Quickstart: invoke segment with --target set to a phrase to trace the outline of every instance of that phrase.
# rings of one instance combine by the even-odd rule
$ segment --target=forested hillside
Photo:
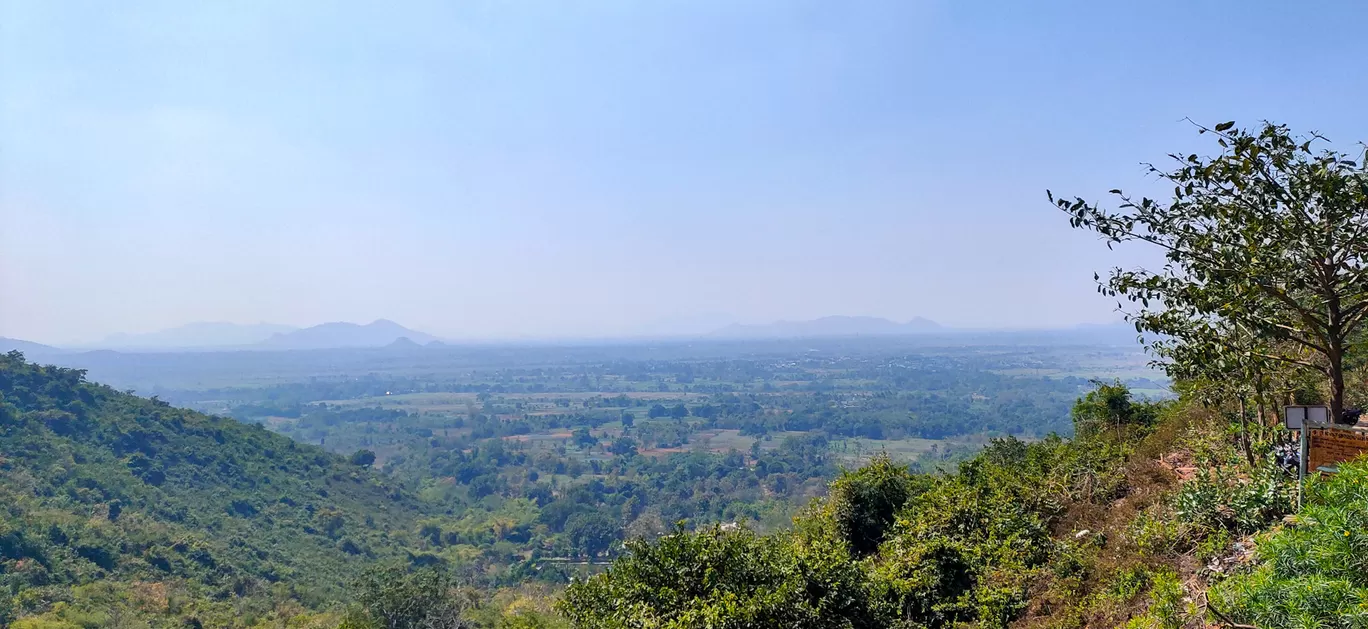
[[[222,626],[226,617],[250,624],[254,617],[337,598],[362,564],[399,554],[403,535],[419,515],[416,502],[379,475],[314,446],[301,445],[256,426],[184,410],[85,381],[81,371],[28,364],[17,351],[0,357],[0,466],[5,476],[0,488],[0,581],[7,595],[0,601],[0,618],[11,619],[67,602],[113,619],[124,605],[159,606],[170,615],[201,619],[208,626]]]

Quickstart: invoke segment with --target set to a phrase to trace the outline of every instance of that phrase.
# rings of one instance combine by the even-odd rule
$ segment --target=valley
[[[539,585],[553,589],[597,571],[621,553],[623,540],[659,538],[678,526],[694,529],[731,522],[756,531],[784,531],[839,473],[883,456],[926,472],[952,469],[999,436],[1031,440],[1070,431],[1069,406],[1098,379],[1123,379],[1134,387],[1161,390],[1166,385],[1136,348],[1110,345],[939,344],[920,339],[890,337],[708,342],[613,346],[455,347],[396,353],[385,348],[263,352],[74,353],[56,357],[122,386],[155,393],[151,401],[73,380],[78,372],[61,368],[33,371],[17,353],[8,358],[5,399],[57,385],[23,383],[51,378],[67,391],[45,403],[40,397],[20,412],[58,412],[91,417],[101,428],[72,433],[45,419],[5,438],[8,451],[20,443],[48,444],[24,468],[65,455],[82,462],[60,476],[36,475],[61,500],[14,497],[18,518],[56,518],[64,538],[102,539],[111,559],[92,568],[129,588],[150,577],[208,601],[227,587],[260,618],[276,617],[287,602],[326,613],[366,567],[391,562],[444,566],[487,595]],[[188,421],[218,426],[207,441],[178,442],[171,433]],[[114,533],[69,519],[84,509],[129,529]],[[124,407],[135,409],[131,426],[96,419]],[[181,565],[187,537],[205,548],[202,558]],[[300,452],[302,469],[274,462],[284,452]],[[210,605],[178,611],[198,618],[223,613]],[[84,396],[95,402],[69,411],[59,400]],[[182,476],[191,464],[223,476]],[[273,579],[287,579],[291,594],[271,593]],[[93,577],[76,568],[67,577],[74,585]]]

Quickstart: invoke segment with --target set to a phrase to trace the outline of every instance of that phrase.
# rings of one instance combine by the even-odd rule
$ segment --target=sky
[[[0,336],[69,344],[204,320],[299,324],[384,318],[451,339],[609,337],[689,331],[726,323],[858,314],[904,320],[919,316],[958,327],[1053,327],[1118,320],[1114,302],[1096,295],[1093,271],[1154,263],[1148,250],[1109,251],[1047,203],[1045,189],[1102,200],[1109,188],[1152,188],[1141,165],[1169,154],[1215,150],[1185,119],[1250,124],[1266,119],[1325,134],[1346,152],[1368,137],[1367,3],[1255,1],[1054,2],[980,1],[636,0],[413,2],[55,2],[0,0]]]

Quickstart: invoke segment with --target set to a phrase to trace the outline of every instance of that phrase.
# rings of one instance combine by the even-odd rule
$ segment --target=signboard
[[[1284,407],[1284,427],[1290,430],[1301,430],[1306,424],[1319,425],[1329,424],[1329,408],[1322,405],[1292,405]]]
[[[1309,429],[1309,447],[1307,471],[1312,472],[1324,467],[1333,467],[1339,463],[1353,460],[1368,453],[1368,431],[1340,428]]]

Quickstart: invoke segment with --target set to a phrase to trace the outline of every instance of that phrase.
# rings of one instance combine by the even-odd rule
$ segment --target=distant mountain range
[[[878,317],[858,316],[829,316],[813,320],[799,321],[781,321],[765,324],[746,325],[733,324],[714,331],[708,336],[726,338],[781,338],[859,336],[882,336],[933,333],[946,330],[936,322],[920,317],[901,323]]]
[[[195,322],[155,332],[140,334],[117,334],[109,336],[96,346],[104,348],[129,349],[171,349],[229,347],[249,345],[260,343],[278,334],[284,334],[299,330],[294,326],[265,323],[249,324],[240,324],[224,322]]]
[[[400,342],[397,346],[423,345],[437,341],[437,337],[405,327],[392,321],[381,319],[365,325],[346,322],[326,323],[285,333],[276,334],[255,346],[262,349],[307,349],[381,347],[389,346],[402,339],[408,342]]]
[[[93,350],[145,351],[218,350],[285,350],[351,348],[384,348],[390,350],[417,351],[456,347],[433,335],[409,328],[389,320],[382,319],[366,324],[334,322],[303,328],[272,324],[193,323],[153,333],[113,335],[103,343],[82,346],[56,347],[18,339],[0,337],[0,353],[18,350],[31,357],[48,357]],[[933,321],[919,317],[903,322],[868,316],[829,316],[811,320],[774,322],[765,324],[731,324],[703,334],[674,333],[673,338],[706,340],[783,339],[834,337],[952,336],[961,340],[994,338],[999,342],[1058,344],[1133,344],[1137,338],[1134,327],[1128,323],[1091,324],[1049,329],[990,329],[946,328]],[[618,342],[613,339],[598,339],[606,343]]]

